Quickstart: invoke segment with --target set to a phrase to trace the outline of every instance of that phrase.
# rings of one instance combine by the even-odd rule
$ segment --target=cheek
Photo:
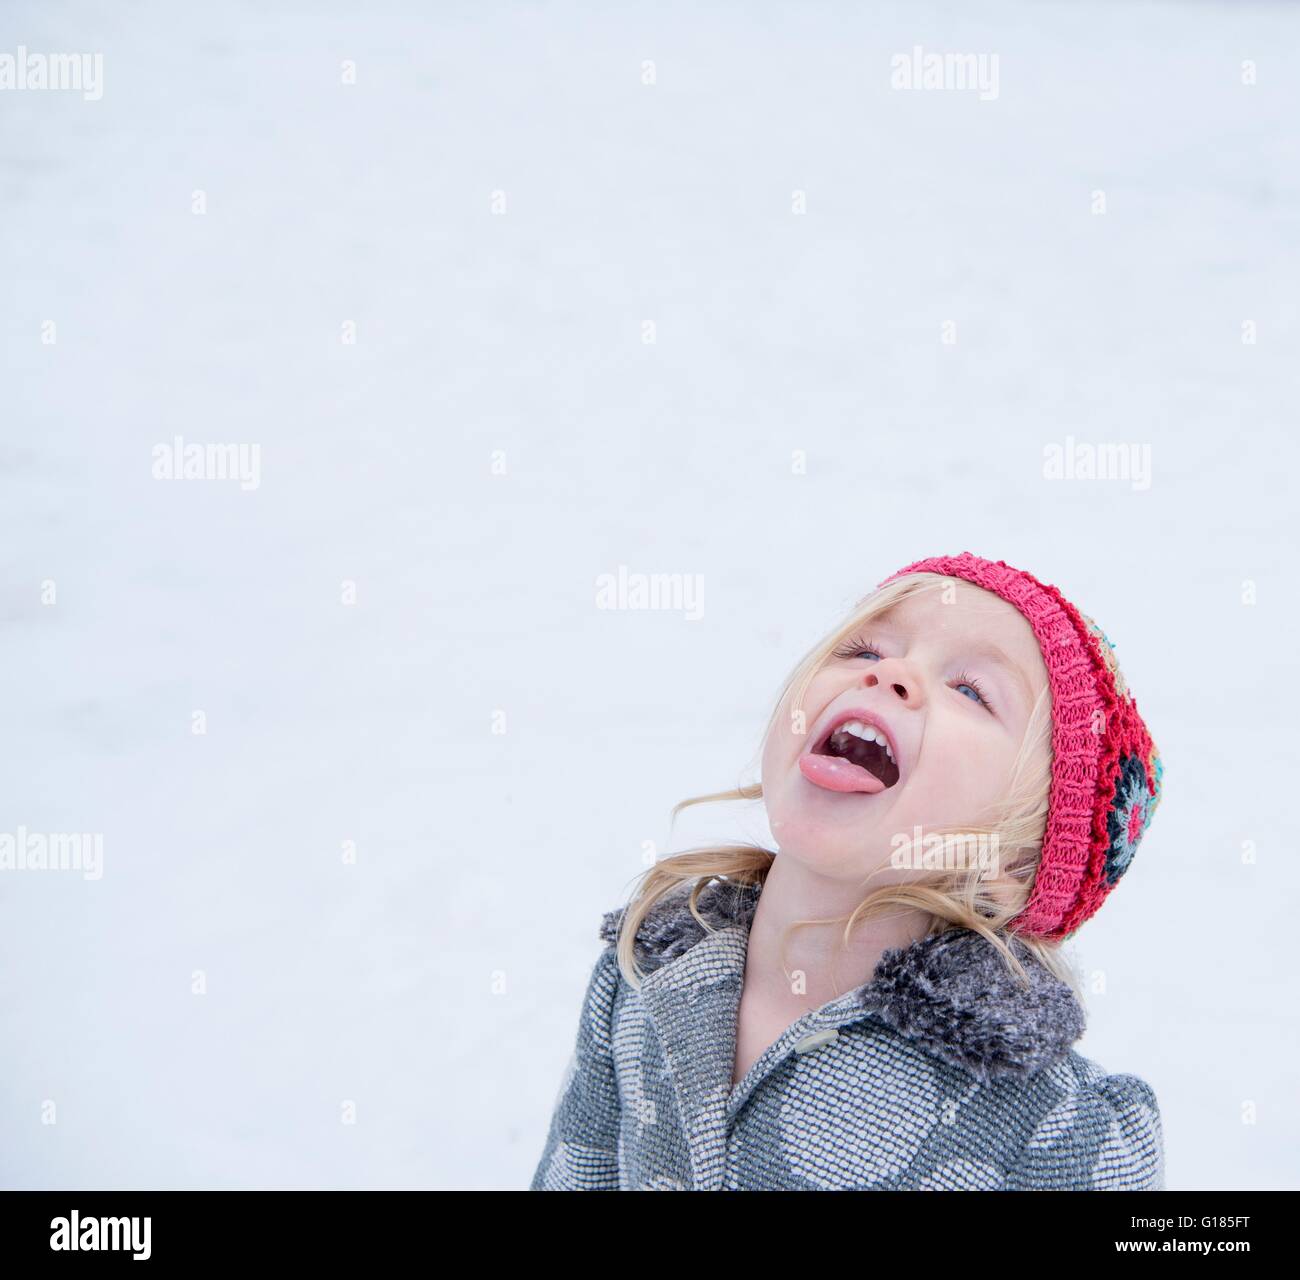
[[[788,694],[783,700],[763,744],[761,779],[766,792],[795,767],[794,762],[803,752],[809,741],[809,737],[823,709],[835,696],[837,687],[833,681],[821,676],[811,682],[802,700],[802,714],[797,720],[794,714],[796,707],[793,696]]]
[[[1000,788],[1005,784],[1012,760],[1012,750],[1001,734],[992,731],[980,732],[973,726],[960,724],[943,734],[932,734],[923,753],[925,758],[916,780],[941,816],[935,822],[973,821],[976,811],[997,798]]]
[[[802,739],[797,739],[793,734],[788,702],[783,702],[764,741],[761,765],[761,780],[766,790],[772,787],[780,775],[788,766],[789,760],[799,752]]]

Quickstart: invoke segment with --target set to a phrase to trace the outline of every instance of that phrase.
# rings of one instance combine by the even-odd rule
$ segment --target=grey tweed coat
[[[635,938],[638,962],[648,973],[638,991],[625,981],[616,963],[615,945],[622,909],[605,913],[599,934],[606,944],[589,978],[576,1039],[532,1183],[532,1190],[898,1190],[1143,1190],[1164,1188],[1164,1148],[1158,1101],[1151,1086],[1133,1074],[1110,1074],[1071,1048],[1084,1031],[1084,1014],[1071,989],[1014,944],[1032,980],[1027,991],[980,934],[957,928],[885,953],[869,983],[800,1017],[762,1054],[735,1088],[731,1076],[749,927],[761,888],[712,880],[696,905],[711,928],[703,930],[688,908],[689,886],[681,886],[654,905]]]

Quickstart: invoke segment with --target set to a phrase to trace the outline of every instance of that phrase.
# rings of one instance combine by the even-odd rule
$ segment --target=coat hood
[[[1009,969],[998,951],[977,932],[962,928],[951,928],[883,954],[871,979],[853,993],[856,1005],[932,1055],[971,1072],[979,1079],[1026,1078],[1064,1058],[1085,1031],[1085,1012],[1070,986],[1046,969],[1018,939],[1007,941],[1029,976],[1028,987]],[[713,879],[702,889],[696,906],[709,928],[702,927],[689,907],[691,884],[679,885],[655,903],[638,930],[635,951],[639,966],[648,972],[671,963],[713,931],[734,927],[749,929],[762,887]],[[616,944],[624,907],[604,913],[599,936],[610,944]]]

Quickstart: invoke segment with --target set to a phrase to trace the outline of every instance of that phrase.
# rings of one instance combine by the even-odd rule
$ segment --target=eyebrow
[[[1007,670],[1019,685],[1027,703],[1032,705],[1033,699],[1032,689],[1021,665],[1009,657],[1001,648],[989,641],[976,641],[969,644],[970,651],[983,657]]]

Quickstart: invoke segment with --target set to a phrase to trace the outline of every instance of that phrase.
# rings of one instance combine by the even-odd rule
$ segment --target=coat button
[[[838,1031],[832,1028],[819,1031],[805,1037],[795,1044],[794,1051],[800,1054],[814,1051],[838,1040]]]

